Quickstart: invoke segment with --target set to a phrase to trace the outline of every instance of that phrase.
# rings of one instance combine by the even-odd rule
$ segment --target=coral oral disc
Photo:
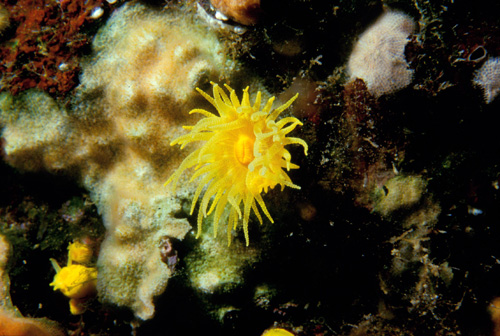
[[[238,162],[247,167],[249,163],[253,161],[254,158],[253,153],[253,148],[255,140],[249,136],[245,134],[240,134],[234,146],[234,150],[235,156]]]

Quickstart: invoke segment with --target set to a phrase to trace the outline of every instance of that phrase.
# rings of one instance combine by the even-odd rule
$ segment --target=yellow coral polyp
[[[206,189],[201,201],[197,219],[198,232],[196,237],[200,237],[203,218],[214,212],[213,222],[215,235],[226,205],[230,205],[229,218],[227,226],[228,242],[231,243],[231,230],[236,229],[240,219],[242,221],[246,245],[249,245],[248,226],[251,209],[261,224],[263,223],[257,204],[269,220],[274,222],[260,194],[280,184],[282,191],[285,186],[300,189],[298,185],[294,184],[283,168],[288,170],[300,168],[291,162],[291,155],[285,146],[291,144],[298,144],[303,146],[306,156],[308,147],[304,140],[286,135],[302,124],[297,118],[289,117],[276,121],[279,115],[293,103],[298,94],[276,109],[272,109],[274,97],[270,98],[261,109],[261,91],[257,92],[255,102],[251,105],[247,86],[243,91],[241,102],[232,88],[225,84],[230,96],[217,84],[213,84],[213,98],[198,88],[198,92],[214,106],[218,115],[202,109],[192,109],[189,114],[198,113],[206,116],[193,126],[185,126],[190,132],[174,140],[171,145],[180,144],[182,149],[191,142],[204,141],[204,145],[189,154],[165,184],[171,183],[174,190],[181,175],[187,169],[194,167],[195,171],[190,181],[200,178],[194,197],[191,209],[191,215],[204,188]],[[243,203],[243,211],[239,208]]]
[[[50,285],[54,287],[54,290],[59,290],[67,297],[71,299],[81,299],[93,295],[96,289],[97,273],[97,269],[93,267],[87,267],[82,265],[74,264],[73,265],[69,265],[62,268],[56,269],[57,274],[54,276],[54,280]]]
[[[261,336],[293,336],[295,335],[291,332],[285,329],[281,328],[269,328],[271,329],[267,329]]]
[[[86,264],[90,263],[93,254],[90,246],[77,241],[68,245],[68,261],[67,266],[61,268],[55,259],[49,259],[56,272],[53,281],[50,285],[54,287],[54,291],[59,289],[69,300],[70,312],[75,315],[83,314],[86,309],[86,303],[89,298],[96,294],[97,276],[98,272],[96,267],[88,267],[81,264]]]
[[[93,253],[92,249],[87,245],[77,241],[73,243],[71,243],[68,247],[68,257],[69,259],[68,264],[72,264],[74,262],[81,264],[86,264],[90,262],[92,257]]]

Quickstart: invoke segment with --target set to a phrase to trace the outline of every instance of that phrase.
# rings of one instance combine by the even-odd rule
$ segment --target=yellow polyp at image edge
[[[294,336],[294,334],[287,330],[282,328],[270,328],[263,332],[262,336]]]

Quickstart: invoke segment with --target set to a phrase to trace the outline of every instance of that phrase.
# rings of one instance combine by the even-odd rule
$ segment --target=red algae
[[[87,23],[94,20],[91,16],[92,11],[97,8],[109,9],[109,5],[103,0],[50,1],[36,0],[0,0],[10,13],[10,19],[13,24],[5,34],[6,41],[0,46],[1,67],[3,87],[15,94],[31,88],[36,88],[46,91],[53,95],[63,94],[73,89],[78,83],[78,75],[80,71],[79,56],[84,48],[90,45],[91,36],[85,33]]]

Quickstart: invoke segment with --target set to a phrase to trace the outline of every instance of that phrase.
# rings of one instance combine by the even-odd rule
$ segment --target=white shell
[[[101,17],[104,13],[104,11],[101,7],[97,7],[93,9],[90,15],[90,18],[93,19],[97,19]]]

